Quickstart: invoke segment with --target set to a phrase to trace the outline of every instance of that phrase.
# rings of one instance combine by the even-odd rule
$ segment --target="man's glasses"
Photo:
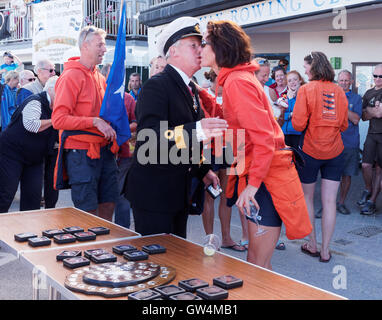
[[[27,79],[29,82],[31,82],[35,80],[35,78],[31,78]]]
[[[382,79],[382,75],[377,75],[373,74],[374,79],[375,78],[379,78]]]
[[[208,45],[212,44],[208,42],[204,39],[202,39],[201,44],[202,49],[203,48],[207,45]]]
[[[55,72],[55,69],[41,68],[41,69],[49,71],[49,73]]]

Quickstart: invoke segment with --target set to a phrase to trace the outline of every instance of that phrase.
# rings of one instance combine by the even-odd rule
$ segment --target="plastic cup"
[[[208,234],[210,235],[206,235],[203,240],[203,246],[204,246],[203,250],[205,255],[209,256],[213,256],[217,250],[218,251],[220,249],[221,243],[220,239],[217,235],[213,234]]]

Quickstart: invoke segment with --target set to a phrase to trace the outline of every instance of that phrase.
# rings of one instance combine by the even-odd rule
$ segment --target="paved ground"
[[[300,252],[300,247],[304,240],[289,241],[285,236],[285,232],[282,232],[282,239],[286,245],[286,251],[275,250],[272,261],[274,271],[298,280],[352,299],[382,299],[382,293],[382,201],[380,196],[377,202],[378,213],[373,216],[361,216],[356,203],[364,186],[360,175],[353,182],[348,199],[347,204],[352,213],[348,217],[337,213],[337,221],[331,247],[333,258],[328,264],[320,263],[317,258],[313,258]],[[32,299],[32,281],[31,272],[19,263],[17,259],[0,249],[0,299]],[[190,216],[188,227],[188,239],[201,244],[204,233],[201,217],[197,216]],[[238,212],[234,208],[231,227],[233,239],[239,241],[241,236],[241,230]],[[61,192],[57,207],[71,206],[72,204],[69,191]],[[233,255],[241,259],[246,259],[246,253],[238,253],[231,250],[222,249],[225,253]],[[316,224],[319,243],[321,238],[321,220],[316,219]],[[216,234],[220,235],[220,223],[216,213],[215,226]],[[17,195],[10,211],[18,211],[18,197]],[[351,233],[351,232],[361,228],[368,237]],[[320,201],[318,188],[317,187],[315,201],[317,208]],[[42,298],[47,299],[47,292],[43,292]],[[373,231],[378,233],[371,236]]]

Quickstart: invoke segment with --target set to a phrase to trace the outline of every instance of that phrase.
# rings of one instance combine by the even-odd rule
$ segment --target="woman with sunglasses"
[[[274,118],[271,106],[260,83],[253,73],[259,69],[259,65],[255,61],[251,61],[251,48],[250,39],[240,26],[231,21],[209,21],[202,42],[202,66],[212,68],[218,76],[217,81],[219,86],[223,86],[223,107],[216,107],[227,122],[233,133],[232,145],[234,154],[236,160],[231,168],[227,189],[227,197],[230,201],[231,206],[236,203],[241,214],[249,216],[254,209],[258,210],[257,223],[248,222],[249,238],[249,244],[247,261],[271,270],[271,258],[279,237],[282,223],[279,214],[281,206],[286,204],[279,200],[273,201],[271,196],[277,195],[277,192],[285,192],[286,188],[276,191],[274,182],[271,178],[271,172],[279,185],[279,180],[294,175],[292,188],[302,196],[303,192],[292,160],[291,153],[280,151],[285,147],[284,136],[279,125]],[[307,217],[305,203],[300,208]],[[275,174],[275,166],[277,162],[280,175]],[[255,222],[254,217],[249,217],[251,221]],[[286,161],[282,162],[283,155]],[[260,236],[259,230],[263,231]]]
[[[305,166],[299,172],[310,217],[313,228],[312,232],[309,236],[309,241],[301,246],[302,252],[314,257],[320,257],[320,262],[329,262],[331,258],[329,247],[330,241],[334,231],[336,218],[336,200],[343,169],[343,153],[344,147],[340,133],[348,128],[348,102],[343,89],[333,82],[335,75],[334,71],[325,54],[321,52],[313,52],[304,58],[304,68],[310,82],[300,88],[295,105],[292,120],[293,128],[299,131],[303,131],[303,141],[300,145],[305,161]],[[321,252],[318,251],[314,225],[315,221],[314,210],[314,192],[319,170],[321,174],[322,226],[322,241]]]

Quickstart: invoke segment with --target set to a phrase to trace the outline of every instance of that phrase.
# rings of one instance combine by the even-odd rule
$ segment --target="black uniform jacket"
[[[132,207],[155,212],[177,212],[189,207],[191,179],[194,175],[201,179],[211,167],[204,164],[200,165],[202,146],[196,139],[196,122],[205,116],[200,107],[197,95],[193,98],[189,88],[184,82],[178,72],[172,66],[167,65],[164,71],[152,77],[146,82],[141,91],[136,105],[137,133],[137,142],[132,165],[127,176],[127,181],[125,185],[125,197],[130,200]]]

